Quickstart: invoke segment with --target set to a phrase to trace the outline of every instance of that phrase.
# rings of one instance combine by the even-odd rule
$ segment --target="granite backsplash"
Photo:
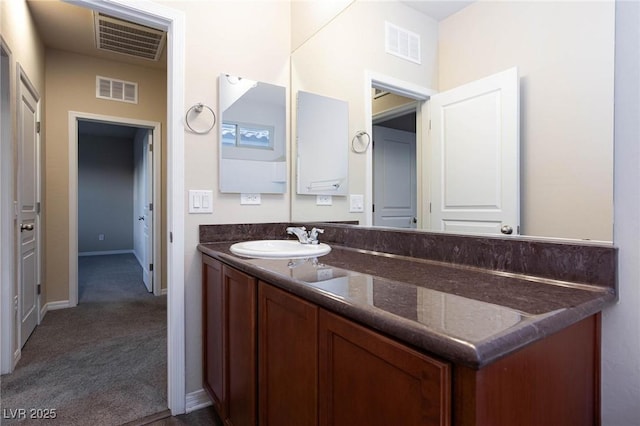
[[[342,223],[260,223],[249,224],[200,225],[200,243],[243,241],[258,239],[281,239],[294,238],[285,232],[286,226],[306,226],[308,230],[314,227],[325,229],[319,240],[326,243],[363,250],[385,253],[496,271],[534,276],[553,280],[592,285],[616,289],[617,249],[611,245],[575,241],[554,241],[526,237],[472,236],[397,229],[365,227]]]

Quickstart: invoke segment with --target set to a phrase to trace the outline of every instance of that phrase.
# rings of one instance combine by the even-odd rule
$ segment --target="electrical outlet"
[[[242,193],[241,195],[241,199],[240,204],[243,205],[260,205],[261,203],[261,194],[257,193],[258,194],[252,193]]]
[[[330,195],[317,195],[316,204],[316,205],[323,206],[328,206],[332,205],[332,196]]]
[[[363,212],[364,210],[364,196],[361,194],[351,194],[350,197],[350,212]]]
[[[105,239],[105,235],[103,234],[99,234],[98,236],[98,240],[101,241],[103,241]]]

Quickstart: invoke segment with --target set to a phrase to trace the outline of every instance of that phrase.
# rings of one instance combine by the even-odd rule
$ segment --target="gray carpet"
[[[157,297],[147,292],[142,281],[141,269],[133,254],[79,257],[79,302],[78,307],[48,312],[27,342],[22,351],[22,357],[13,373],[0,378],[0,415],[2,424],[18,424],[105,425],[120,425],[167,409],[166,354],[166,296]],[[12,410],[19,409],[56,409],[56,420],[48,421],[27,419],[17,422],[9,418]]]

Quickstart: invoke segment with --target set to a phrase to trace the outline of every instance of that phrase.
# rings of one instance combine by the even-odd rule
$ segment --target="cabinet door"
[[[225,423],[229,425],[240,426],[256,425],[257,417],[257,365],[256,305],[257,289],[256,279],[246,274],[224,265],[223,270],[223,276],[226,319],[225,318],[226,330],[224,341],[225,352],[226,380],[225,393],[227,401]]]
[[[224,408],[225,404],[224,387],[224,365],[223,334],[224,326],[223,319],[225,315],[224,309],[223,296],[222,263],[208,256],[203,256],[203,361],[203,373],[204,387],[212,399],[216,410],[221,418],[225,417]]]
[[[265,283],[259,282],[259,388],[260,424],[273,426],[288,425],[299,425],[312,426],[317,424],[317,392],[318,380],[317,376],[318,346],[317,338],[318,310],[316,306]]]
[[[349,321],[321,309],[319,316],[319,399],[320,403],[319,414],[320,425],[344,426],[361,425],[373,426],[404,425],[450,425],[450,369],[449,365],[426,356],[396,342]]]

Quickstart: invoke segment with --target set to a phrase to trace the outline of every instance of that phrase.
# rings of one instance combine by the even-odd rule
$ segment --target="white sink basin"
[[[259,258],[288,258],[286,259],[316,257],[324,255],[331,251],[331,247],[325,243],[313,244],[302,244],[296,240],[257,240],[251,241],[236,243],[230,247],[231,252],[239,256]]]

